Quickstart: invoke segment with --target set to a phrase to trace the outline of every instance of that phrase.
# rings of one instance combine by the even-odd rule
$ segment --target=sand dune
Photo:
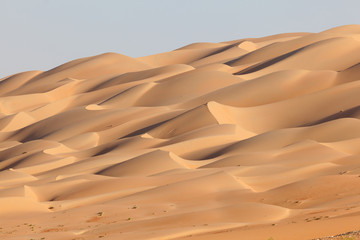
[[[219,43],[194,43],[170,52],[137,58],[111,53],[75,60],[45,72],[33,70],[0,79],[0,239],[169,239],[250,239],[254,240],[311,239],[359,230],[360,212],[360,107],[360,25],[350,25],[335,28],[318,33],[288,33],[259,38],[249,38]]]

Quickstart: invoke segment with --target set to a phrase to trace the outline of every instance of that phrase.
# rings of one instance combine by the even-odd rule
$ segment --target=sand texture
[[[111,53],[71,61],[48,71],[33,71],[16,74],[0,80],[0,239],[21,240],[166,239],[205,240],[221,239],[232,240],[298,240],[315,239],[360,230],[360,25],[348,25],[317,33],[292,33],[218,43],[195,43],[169,52],[137,58]]]

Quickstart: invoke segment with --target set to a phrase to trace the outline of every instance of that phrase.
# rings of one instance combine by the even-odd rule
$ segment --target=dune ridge
[[[196,43],[168,52],[137,58],[111,53],[71,61],[48,71],[33,71],[16,74],[0,79],[0,239],[7,239],[162,239],[277,239],[312,239],[359,230],[360,210],[360,104],[360,25],[347,25],[316,33],[290,33],[257,38],[249,38],[219,43]]]

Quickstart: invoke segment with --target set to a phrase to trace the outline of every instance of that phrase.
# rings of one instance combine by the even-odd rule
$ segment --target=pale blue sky
[[[218,42],[250,37],[257,37],[285,32],[317,32],[340,25],[360,23],[360,0],[213,0],[58,0],[0,0],[0,78],[14,73],[31,70],[47,70],[63,63],[77,58],[95,55],[105,52],[116,52],[135,57],[148,55],[172,50],[193,42]]]

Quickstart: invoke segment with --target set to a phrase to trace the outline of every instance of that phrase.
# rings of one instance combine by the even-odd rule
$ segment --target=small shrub
[[[354,237],[350,237],[344,236],[343,235],[342,240],[355,240],[355,238]]]

